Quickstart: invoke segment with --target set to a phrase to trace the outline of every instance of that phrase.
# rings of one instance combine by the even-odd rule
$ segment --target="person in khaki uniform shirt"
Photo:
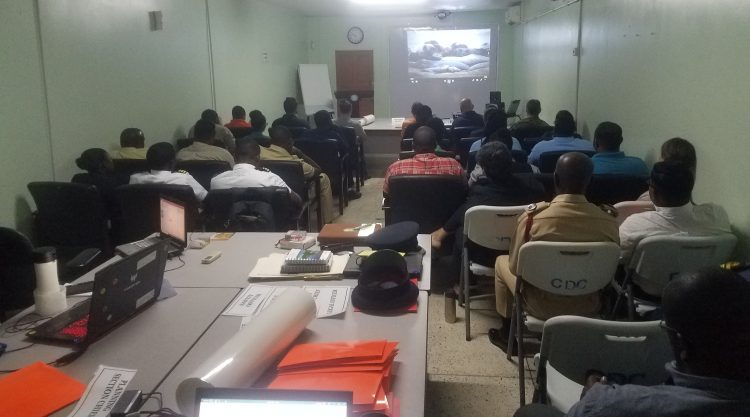
[[[615,210],[609,206],[597,206],[587,201],[584,193],[592,174],[593,165],[589,157],[581,153],[573,152],[562,155],[557,163],[554,178],[557,195],[550,203],[544,202],[530,205],[519,218],[517,228],[512,238],[511,247],[508,256],[498,256],[495,266],[495,282],[496,308],[501,317],[503,330],[491,329],[489,333],[491,342],[506,349],[516,281],[519,248],[528,241],[587,242],[614,242],[620,244]],[[529,285],[524,285],[524,308],[533,316],[546,319],[559,315],[567,314],[589,316],[596,314],[601,307],[598,293],[584,296],[563,296],[552,294]]]
[[[228,163],[230,167],[233,167],[235,162],[233,156],[226,149],[209,144],[214,142],[213,136],[214,128],[212,123],[202,119],[199,119],[194,126],[194,140],[193,144],[178,151],[176,157],[177,161],[204,160],[208,160],[223,161]]]
[[[301,162],[304,175],[306,179],[310,179],[317,175],[320,175],[320,203],[321,215],[324,223],[330,223],[334,218],[333,201],[331,184],[329,178],[313,160],[297,149],[293,145],[294,141],[289,130],[283,126],[278,126],[270,128],[271,143],[269,147],[260,147],[260,160],[288,160]],[[311,193],[314,189],[315,188],[311,188]]]

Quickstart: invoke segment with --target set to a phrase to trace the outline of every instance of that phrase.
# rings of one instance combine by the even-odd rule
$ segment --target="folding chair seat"
[[[545,320],[524,312],[524,286],[528,284],[549,293],[565,296],[580,296],[595,293],[601,290],[611,282],[617,267],[620,253],[619,245],[611,242],[558,242],[530,241],[521,246],[518,259],[518,273],[515,291],[509,341],[507,349],[507,359],[511,360],[514,341],[518,344],[518,366],[520,401],[521,406],[525,405],[524,333],[525,328],[534,333],[541,333]]]
[[[494,265],[483,265],[473,260],[472,253],[475,245],[494,251],[499,255],[505,253],[509,250],[512,236],[517,226],[517,218],[524,210],[526,206],[512,206],[508,207],[490,206],[475,206],[466,211],[464,219],[463,232],[463,243],[461,263],[460,286],[463,295],[465,314],[465,337],[467,341],[471,341],[471,301],[490,298],[494,297],[494,292],[490,294],[470,295],[471,291],[478,287],[470,285],[471,276],[494,277]]]

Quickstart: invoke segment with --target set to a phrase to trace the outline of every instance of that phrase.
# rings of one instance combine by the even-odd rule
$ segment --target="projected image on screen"
[[[408,65],[409,77],[414,79],[435,78],[463,78],[488,77],[490,69],[490,51],[491,29],[464,29],[462,30],[407,30]]]

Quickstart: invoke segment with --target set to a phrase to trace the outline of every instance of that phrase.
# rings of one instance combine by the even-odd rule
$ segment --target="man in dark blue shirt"
[[[484,122],[483,117],[474,111],[474,106],[471,100],[467,98],[465,98],[460,101],[460,114],[456,116],[453,122],[453,127],[480,127],[484,126]]]
[[[304,120],[297,116],[297,110],[298,104],[296,99],[292,97],[287,97],[283,104],[285,114],[281,117],[277,119],[272,123],[272,127],[282,126],[296,128],[309,128],[309,124]]]

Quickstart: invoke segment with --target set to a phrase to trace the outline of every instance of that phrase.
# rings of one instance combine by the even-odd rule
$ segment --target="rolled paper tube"
[[[362,116],[361,123],[363,126],[368,125],[374,122],[375,120],[375,116],[372,114]]]
[[[177,388],[176,395],[179,408],[187,416],[194,416],[196,389],[200,387],[248,387],[256,381],[284,350],[288,348],[306,327],[315,318],[316,308],[314,300],[310,294],[299,288],[289,287],[251,322],[231,338],[187,377]]]

